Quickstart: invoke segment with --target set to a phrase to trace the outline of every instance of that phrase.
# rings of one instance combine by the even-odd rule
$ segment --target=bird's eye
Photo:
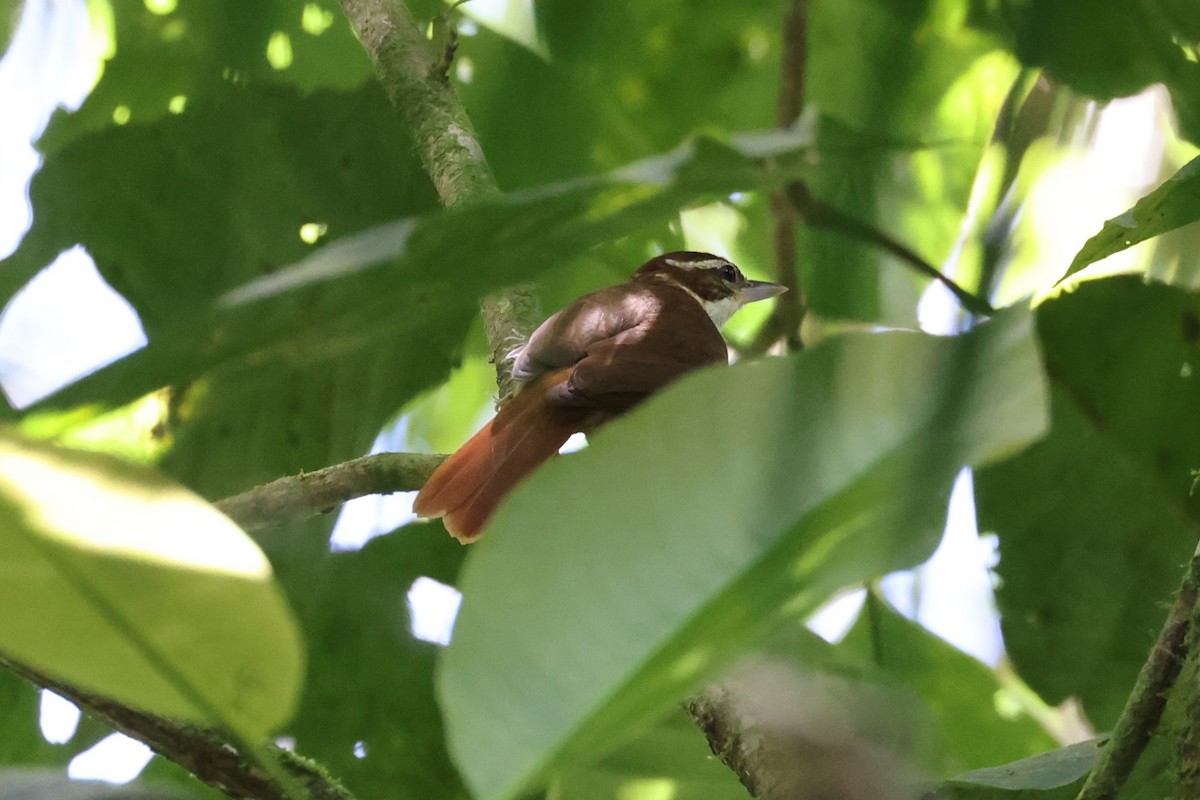
[[[719,272],[723,279],[730,282],[734,282],[737,278],[737,269],[729,264],[720,267]]]

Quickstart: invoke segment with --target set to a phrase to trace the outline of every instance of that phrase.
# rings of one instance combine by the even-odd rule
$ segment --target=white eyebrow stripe
[[[730,264],[726,259],[714,258],[700,261],[683,261],[672,259],[665,259],[666,264],[686,269],[693,269],[716,268]]]

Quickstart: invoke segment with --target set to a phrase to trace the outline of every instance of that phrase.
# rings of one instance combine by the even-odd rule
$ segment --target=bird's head
[[[698,301],[719,329],[737,310],[748,303],[773,297],[786,291],[786,287],[778,284],[747,279],[735,265],[726,259],[705,252],[677,251],[655,257],[641,266],[634,275],[636,279],[665,281],[682,287]]]

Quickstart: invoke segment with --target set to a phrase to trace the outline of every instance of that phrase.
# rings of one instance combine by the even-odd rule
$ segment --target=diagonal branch
[[[951,291],[965,309],[976,315],[990,315],[996,311],[986,300],[971,293],[943,274],[935,267],[910,248],[883,232],[864,222],[853,217],[814,197],[803,182],[796,181],[788,185],[787,195],[800,215],[809,225],[841,232],[872,244],[899,258],[902,262],[925,277],[938,281]]]
[[[257,800],[292,800],[286,788],[261,769],[246,755],[240,753],[217,731],[156,716],[74,687],[38,670],[0,655],[0,665],[36,685],[50,690],[74,703],[91,716],[116,730],[144,743],[157,753],[179,764],[205,783],[233,797]],[[269,754],[305,792],[305,800],[355,800],[348,791],[312,763],[285,750],[272,747]]]
[[[284,477],[217,502],[216,507],[246,531],[254,531],[332,511],[349,500],[369,495],[418,490],[446,456],[403,453],[377,453],[330,466],[314,472]]]
[[[466,111],[446,75],[445,53],[440,51],[422,34],[406,5],[398,0],[341,0],[346,17],[375,66],[377,76],[407,131],[444,205],[449,208],[493,198],[500,193]],[[501,402],[516,389],[506,357],[510,350],[527,339],[538,319],[536,298],[529,287],[516,287],[483,300],[481,307],[496,373]]]
[[[472,123],[447,76],[447,53],[424,36],[405,4],[397,0],[341,0],[348,21],[375,66],[376,75],[403,124],[445,207],[450,208],[495,198],[501,194],[482,151]],[[418,490],[443,457],[385,452],[334,465],[309,474],[281,478],[217,503],[218,508],[247,530],[255,530],[330,511],[349,500],[366,495]],[[525,341],[539,319],[536,297],[528,287],[516,287],[484,299],[480,307],[495,369],[501,403],[516,389],[507,355],[515,346]]]

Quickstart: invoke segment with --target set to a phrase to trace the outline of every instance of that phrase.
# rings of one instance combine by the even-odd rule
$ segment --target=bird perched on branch
[[[546,320],[514,354],[513,374],[522,387],[487,425],[437,468],[418,494],[413,510],[422,517],[442,517],[446,531],[465,544],[477,538],[497,506],[512,487],[556,453],[573,433],[591,430],[626,411],[683,374],[707,365],[727,363],[727,348],[719,329],[742,305],[781,294],[785,286],[747,279],[729,260],[702,252],[674,252],[657,256],[641,266],[627,282],[583,296]]]

